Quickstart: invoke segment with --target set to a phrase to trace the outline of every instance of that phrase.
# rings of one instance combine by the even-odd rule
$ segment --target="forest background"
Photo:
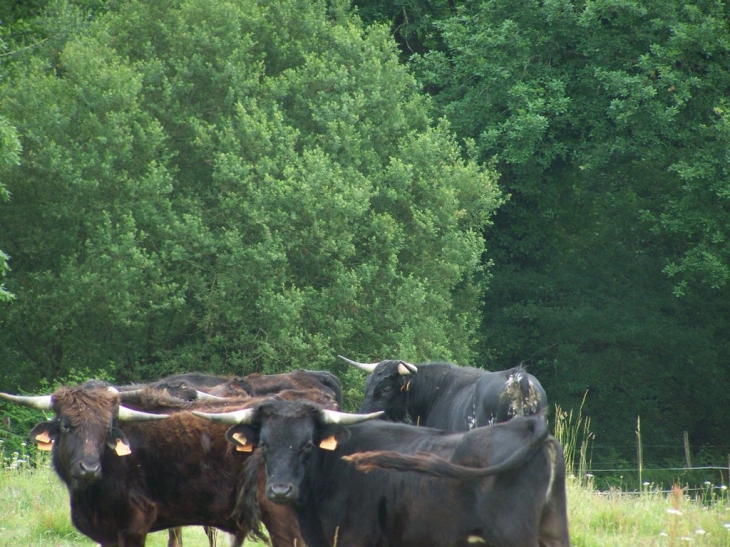
[[[544,384],[551,403],[588,414],[595,437],[595,459],[633,461],[639,415],[646,460],[661,465],[682,460],[685,431],[698,459],[727,458],[730,415],[730,6],[706,0],[432,0],[331,0],[38,0],[0,3],[0,298],[0,392],[39,391],[59,382],[101,376],[124,384],[192,370],[229,374],[272,373],[298,368],[331,370],[343,381],[348,411],[358,408],[364,376],[336,359],[337,353],[366,362],[396,357],[414,362],[444,360],[498,371],[521,363]],[[26,436],[16,420],[5,420],[0,435],[12,439]]]

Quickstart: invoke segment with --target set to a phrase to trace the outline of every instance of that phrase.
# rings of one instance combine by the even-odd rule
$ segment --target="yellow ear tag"
[[[253,444],[247,442],[246,437],[242,434],[237,432],[232,434],[232,438],[237,441],[236,451],[245,452],[252,452],[254,448]]]
[[[123,456],[131,454],[131,449],[128,444],[124,443],[121,439],[117,439],[116,448],[115,446],[115,451],[118,456]]]
[[[332,451],[333,449],[334,451],[337,446],[337,442],[334,436],[334,435],[322,440],[319,445],[319,447],[323,449]]]
[[[53,446],[52,442],[42,442],[38,441],[37,446],[38,450],[43,451],[51,451]]]
[[[35,440],[39,443],[50,444],[52,441],[50,437],[46,431],[44,431],[35,436]]]

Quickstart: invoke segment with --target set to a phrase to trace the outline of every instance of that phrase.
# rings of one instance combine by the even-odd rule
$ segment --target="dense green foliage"
[[[15,128],[10,125],[5,118],[0,117],[0,166],[9,166],[18,164],[19,158],[20,143]],[[6,302],[12,299],[13,295],[6,290],[3,280],[9,270],[8,261],[8,256],[0,249],[0,302]],[[7,202],[10,197],[8,190],[0,179],[0,202]]]
[[[4,369],[0,390],[35,389],[39,379],[67,376],[70,370],[106,371],[121,382],[189,370],[235,373],[274,372],[292,368],[337,368],[336,353],[369,358],[397,355],[416,360],[427,356],[471,362],[486,277],[482,231],[500,200],[493,174],[465,157],[446,126],[428,118],[428,103],[399,60],[385,28],[367,28],[341,11],[329,12],[322,3],[294,0],[263,4],[246,0],[114,1],[102,14],[71,2],[53,2],[39,24],[48,40],[12,58],[0,89],[0,112],[16,129],[23,145],[19,165],[2,168],[0,176],[13,196],[0,215],[0,245],[11,257],[12,274],[6,285],[18,298],[0,309],[0,360]]]
[[[730,417],[730,306],[730,6],[706,0],[382,1],[326,2],[41,0],[12,8],[0,30],[0,182],[11,194],[0,206],[0,263],[5,283],[0,310],[0,389],[31,389],[80,369],[128,380],[193,369],[240,373],[326,367],[343,377],[350,406],[358,404],[360,376],[335,363],[335,353],[366,358],[444,359],[498,370],[522,362],[542,381],[552,402],[574,409],[584,400],[596,434],[594,459],[633,460],[637,416],[641,416],[645,460],[679,462],[684,430],[693,445],[726,454],[723,425]]]
[[[496,158],[502,188],[512,197],[499,211],[487,237],[495,268],[487,303],[481,348],[482,362],[496,370],[523,360],[546,385],[553,401],[575,405],[588,389],[585,411],[592,417],[599,445],[624,445],[624,454],[633,455],[633,431],[640,414],[647,444],[674,445],[673,455],[680,456],[684,430],[695,444],[723,444],[729,405],[728,303],[730,295],[730,202],[728,110],[730,95],[730,9],[727,4],[700,1],[600,0],[587,2],[495,0],[455,4],[452,13],[415,30],[422,37],[436,31],[435,48],[412,59],[416,73],[433,95],[438,113],[447,116],[458,135],[474,139],[482,160]],[[653,447],[646,451],[651,458],[671,451]]]

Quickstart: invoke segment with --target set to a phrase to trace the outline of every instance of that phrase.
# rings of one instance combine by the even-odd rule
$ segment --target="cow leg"
[[[123,532],[119,532],[118,536],[119,538],[118,547],[144,547],[146,539],[147,533],[139,534],[131,534]]]
[[[168,547],[182,547],[182,529],[183,528],[179,527],[169,529],[168,534],[169,532]]]
[[[229,539],[229,547],[241,547],[244,543],[246,537],[246,533],[242,531],[238,531],[235,535],[233,534],[227,534]]]
[[[545,508],[542,515],[539,528],[539,547],[570,547],[569,535],[566,512],[564,509],[565,505],[558,503],[549,503]]]
[[[154,503],[143,498],[132,501],[129,508],[129,517],[126,528],[118,531],[118,541],[119,547],[145,547],[146,536],[157,517],[157,509]]]
[[[539,547],[570,547],[568,525],[564,457],[560,446],[556,443],[552,443],[547,446],[552,468],[553,478],[542,513],[539,526]]]

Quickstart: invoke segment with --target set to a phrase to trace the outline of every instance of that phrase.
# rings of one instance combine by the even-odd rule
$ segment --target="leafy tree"
[[[478,304],[487,282],[482,231],[501,199],[491,171],[464,156],[445,123],[434,124],[428,114],[428,102],[398,59],[385,27],[366,28],[342,10],[328,17],[325,3],[291,0],[263,4],[247,0],[132,0],[108,5],[108,11],[92,16],[74,3],[52,5],[42,25],[51,39],[14,61],[8,80],[0,85],[0,112],[17,127],[23,146],[21,165],[1,171],[14,197],[0,215],[0,245],[13,255],[13,270],[7,285],[19,298],[0,313],[0,358],[13,372],[3,384],[33,386],[39,377],[55,378],[74,369],[111,369],[120,381],[191,369],[243,373],[326,367],[359,384],[362,379],[334,362],[337,352],[361,358],[440,358],[471,362],[480,313]]]
[[[433,93],[438,115],[446,115],[458,135],[473,139],[483,160],[494,158],[501,174],[500,184],[510,198],[486,233],[495,267],[487,304],[480,354],[487,365],[498,369],[525,360],[546,384],[553,400],[578,405],[588,389],[587,409],[604,443],[632,446],[637,413],[642,416],[649,442],[666,445],[670,437],[680,449],[683,428],[695,442],[720,444],[723,435],[716,425],[727,420],[728,397],[720,387],[728,381],[728,278],[730,263],[728,200],[728,166],[727,100],[730,95],[729,8],[725,3],[641,0],[545,1],[492,0],[459,5],[456,14],[434,22],[443,46],[416,57],[414,67],[422,81]]]
[[[9,125],[6,119],[0,116],[0,166],[4,166],[17,165],[20,151],[20,145],[17,133],[13,127]],[[8,263],[9,256],[0,250],[0,281],[4,278],[10,270]],[[0,283],[0,302],[7,302],[15,296],[6,290],[4,283]],[[10,195],[5,185],[0,181],[0,202],[6,202],[10,200]]]

